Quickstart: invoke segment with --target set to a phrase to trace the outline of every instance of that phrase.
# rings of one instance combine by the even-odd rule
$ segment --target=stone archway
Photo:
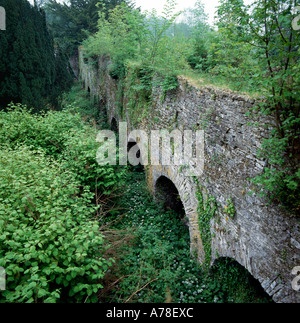
[[[177,211],[181,220],[183,221],[183,224],[187,225],[189,229],[190,243],[190,251],[192,256],[196,258],[201,264],[204,260],[204,251],[198,225],[197,203],[194,183],[187,177],[181,175],[172,167],[162,166],[151,166],[150,172],[151,174],[151,180],[153,183],[153,196],[155,201],[159,203],[160,202],[167,208]]]
[[[178,191],[175,185],[171,180],[164,176],[160,176],[156,182],[155,187],[156,194],[155,198],[157,202],[161,202],[165,210],[171,210],[175,211],[182,220],[186,215],[186,213],[182,202]]]
[[[242,303],[251,302],[273,302],[272,298],[265,290],[258,279],[255,278],[248,270],[248,269],[235,259],[231,257],[225,256],[221,256],[213,260],[210,268],[211,274],[221,283],[222,287],[226,293],[232,294],[232,296],[237,295],[240,299],[232,301],[244,302]]]

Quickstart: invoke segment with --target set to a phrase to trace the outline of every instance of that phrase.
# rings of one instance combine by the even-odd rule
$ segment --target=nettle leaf
[[[3,295],[4,301],[35,302],[57,302],[60,297],[59,289],[69,288],[70,285],[80,283],[87,286],[95,281],[94,273],[89,270],[91,264],[97,263],[97,269],[102,277],[105,269],[101,267],[108,262],[100,257],[102,247],[104,243],[99,231],[99,223],[91,220],[95,214],[95,205],[91,202],[94,196],[90,190],[91,185],[95,187],[93,180],[98,177],[95,172],[99,170],[95,167],[86,169],[83,173],[82,183],[77,175],[80,168],[85,166],[88,158],[96,155],[97,145],[85,145],[83,139],[79,137],[84,133],[88,133],[91,142],[95,142],[95,131],[87,128],[79,115],[68,112],[50,112],[38,117],[29,113],[26,109],[20,107],[6,113],[0,112],[2,121],[7,127],[5,140],[0,141],[0,223],[7,223],[6,227],[1,227],[1,239],[5,239],[6,243],[2,245],[0,253],[1,257],[0,263],[7,268],[7,288],[9,292]],[[30,137],[31,147],[27,146],[28,136],[23,136],[23,141],[18,141],[19,146],[16,146],[16,137],[12,134],[18,126],[25,133],[30,132],[30,128],[34,129],[34,135]],[[74,154],[63,154],[64,150],[72,151],[72,146],[78,149],[78,156],[82,156],[82,165],[72,164]],[[86,291],[73,296],[78,302],[86,297]],[[67,133],[76,128],[83,131],[73,131],[74,139],[74,146]],[[112,167],[109,171],[104,171],[104,176],[110,175],[114,176]],[[119,180],[111,181],[111,185],[119,185]],[[21,122],[22,118],[28,118],[31,122]],[[81,187],[85,187],[82,195],[79,194]],[[0,139],[5,138],[0,130]],[[60,146],[59,151],[51,146]],[[81,247],[80,253],[76,252],[77,247]],[[99,259],[95,260],[95,254],[99,255]],[[3,142],[10,143],[4,147]],[[74,269],[68,273],[69,267]],[[104,177],[102,183],[107,182]],[[17,274],[23,271],[22,275]],[[79,147],[75,146],[80,143]]]

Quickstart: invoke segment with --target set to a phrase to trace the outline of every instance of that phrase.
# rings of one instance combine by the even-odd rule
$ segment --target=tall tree
[[[70,0],[67,2],[61,3],[56,0],[49,0],[45,3],[44,8],[47,13],[47,18],[55,39],[65,50],[68,55],[71,55],[73,52],[86,37],[87,39],[87,34],[92,34],[96,32],[99,15],[98,14],[99,10],[104,11],[108,14],[109,10],[115,7],[116,5],[127,2],[126,0],[105,0],[100,2],[99,0]]]
[[[190,37],[193,48],[191,55],[187,58],[192,68],[198,68],[203,70],[207,70],[207,63],[208,49],[211,37],[212,30],[207,21],[208,20],[208,16],[205,11],[204,6],[201,0],[197,0],[194,6],[194,8],[186,9],[184,13],[184,20],[190,28]]]
[[[300,88],[299,76],[300,72],[300,54],[299,49],[300,33],[293,28],[293,23],[296,0],[257,0],[250,6],[245,6],[242,0],[222,0],[218,10],[219,18],[219,26],[228,38],[233,41],[245,43],[255,49],[254,53],[258,66],[257,73],[251,77],[264,93],[267,99],[257,108],[265,114],[271,114],[275,117],[276,127],[271,137],[263,142],[263,148],[259,155],[266,160],[266,166],[262,175],[256,177],[254,181],[261,188],[270,192],[273,199],[278,201],[295,213],[300,214],[300,166],[299,162],[300,152],[300,100],[299,96]]]
[[[7,26],[6,31],[0,33],[0,107],[4,107],[12,101],[29,105],[37,110],[43,107],[48,103],[53,104],[63,89],[59,86],[67,80],[71,81],[66,65],[64,71],[66,73],[58,78],[56,72],[57,66],[62,64],[62,57],[59,55],[55,55],[53,39],[47,28],[45,13],[36,6],[32,6],[27,0],[0,0],[0,5],[6,9],[7,17]]]

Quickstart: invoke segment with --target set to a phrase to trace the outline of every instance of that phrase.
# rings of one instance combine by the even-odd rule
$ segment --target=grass
[[[225,91],[226,92],[238,92],[238,94],[247,96],[251,98],[256,99],[262,96],[263,94],[253,87],[246,84],[242,84],[234,81],[223,76],[217,75],[213,75],[215,74],[191,70],[186,70],[182,72],[182,77],[187,80],[188,80],[190,84],[194,86],[199,88],[205,86]]]

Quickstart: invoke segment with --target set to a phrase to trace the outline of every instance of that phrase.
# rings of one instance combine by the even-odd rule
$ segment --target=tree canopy
[[[7,19],[7,26],[6,31],[0,33],[0,106],[4,107],[12,101],[23,103],[38,109],[45,106],[49,103],[54,104],[64,89],[68,88],[71,81],[71,76],[68,66],[68,62],[58,46],[55,49],[53,39],[47,28],[45,12],[36,6],[32,6],[27,0],[1,0],[0,4],[6,9]]]
[[[122,3],[127,3],[127,0],[105,0],[101,2],[98,0],[71,0],[67,2],[61,3],[55,0],[47,0],[43,6],[47,13],[47,19],[56,41],[63,45],[68,55],[71,55],[72,53],[89,34],[94,34],[97,30],[97,25],[99,17],[99,10],[107,14],[109,10]]]

